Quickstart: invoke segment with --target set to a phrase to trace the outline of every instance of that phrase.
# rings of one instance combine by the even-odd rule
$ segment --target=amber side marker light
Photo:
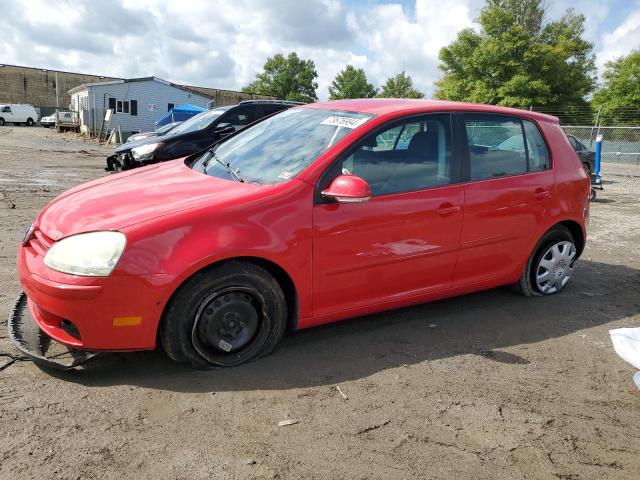
[[[133,326],[141,325],[142,321],[142,317],[138,316],[132,316],[128,317],[114,317],[112,323],[114,327]]]

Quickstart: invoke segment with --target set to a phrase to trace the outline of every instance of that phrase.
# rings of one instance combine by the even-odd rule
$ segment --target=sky
[[[182,84],[238,90],[251,81],[269,56],[296,51],[300,57],[314,60],[319,77],[318,97],[322,100],[327,98],[329,85],[337,73],[348,63],[364,69],[371,83],[378,87],[390,76],[404,69],[412,77],[415,85],[429,97],[434,92],[434,83],[441,75],[438,66],[438,50],[454,40],[458,31],[467,27],[478,28],[474,22],[485,0],[243,0],[2,0],[0,4],[0,63],[128,78],[152,76]],[[547,19],[554,20],[569,7],[586,16],[586,38],[593,43],[600,73],[605,63],[640,47],[640,0],[547,0]]]

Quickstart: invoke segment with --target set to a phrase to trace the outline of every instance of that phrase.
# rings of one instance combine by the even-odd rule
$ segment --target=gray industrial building
[[[154,79],[154,77],[127,80],[114,77],[12,65],[0,64],[0,103],[18,103],[34,105],[40,116],[51,115],[56,109],[65,110],[73,107],[71,92],[75,92],[81,86],[98,85],[104,83],[121,86],[110,88],[126,95],[128,90],[130,94],[139,87],[132,87],[137,82]],[[244,92],[204,87],[173,84],[156,78],[156,84],[164,82],[164,88],[153,84],[151,91],[157,91],[160,96],[156,100],[146,92],[143,98],[121,98],[123,111],[127,104],[130,113],[120,112],[119,120],[125,123],[125,115],[138,118],[129,118],[133,123],[126,122],[136,131],[148,126],[147,118],[153,117],[157,113],[158,117],[165,113],[169,103],[188,103],[206,107],[209,103],[220,106],[238,103],[243,100],[256,99],[268,99],[273,97]],[[83,113],[88,125],[94,126],[93,119],[95,113],[96,125],[99,130],[104,113],[104,106],[100,101],[99,93],[85,104],[89,113]],[[150,104],[157,104],[157,111],[152,115],[142,115],[143,109],[148,110]],[[135,100],[138,115],[131,115],[131,100]],[[174,94],[174,102],[165,96]],[[167,90],[166,83],[173,88]],[[203,97],[207,102],[200,102]]]

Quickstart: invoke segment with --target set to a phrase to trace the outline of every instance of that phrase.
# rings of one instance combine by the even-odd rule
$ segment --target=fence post
[[[600,123],[599,125],[602,106],[603,105],[600,105],[596,118],[595,124],[593,128],[591,130],[589,145],[590,149],[593,143],[593,136],[594,128],[598,127],[597,128],[599,134],[600,127]]]
[[[596,139],[595,154],[595,163],[594,167],[595,171],[595,184],[600,186],[601,182],[601,175],[600,177],[601,169],[601,164],[602,142],[603,138],[602,135],[597,135]]]

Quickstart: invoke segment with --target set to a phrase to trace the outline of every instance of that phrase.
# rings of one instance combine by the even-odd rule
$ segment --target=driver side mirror
[[[215,135],[221,137],[228,135],[236,131],[232,124],[228,123],[220,123],[215,127],[214,132]]]
[[[372,197],[371,189],[368,183],[363,179],[357,176],[348,174],[343,174],[335,178],[331,183],[329,187],[321,193],[323,197],[340,203],[359,203],[366,202]]]

